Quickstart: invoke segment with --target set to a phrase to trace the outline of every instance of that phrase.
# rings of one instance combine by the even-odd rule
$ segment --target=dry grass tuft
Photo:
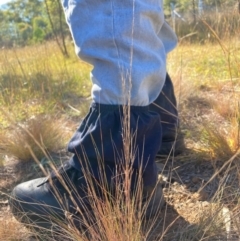
[[[43,116],[39,115],[29,120],[23,125],[17,124],[14,126],[9,127],[9,131],[1,134],[0,137],[0,147],[1,145],[0,153],[3,155],[11,156],[16,158],[22,161],[28,161],[33,159],[31,152],[33,152],[38,159],[42,159],[46,154],[42,151],[51,152],[55,152],[61,149],[66,146],[66,141],[69,140],[71,131],[71,125],[61,118],[59,120],[55,117],[47,116]]]
[[[224,160],[228,159],[231,156],[239,149],[240,145],[240,115],[239,108],[233,105],[233,104],[228,106],[219,102],[214,108],[217,113],[221,115],[224,119],[221,118],[217,121],[220,126],[216,127],[217,123],[212,122],[212,124],[210,120],[204,122],[201,137],[201,142],[204,147],[210,152],[210,156],[215,159]]]
[[[215,159],[221,160],[225,160],[234,153],[226,137],[227,134],[222,130],[217,129],[213,126],[208,124],[206,124],[202,132],[202,138],[201,142],[203,147],[208,151],[212,159],[217,160]]]

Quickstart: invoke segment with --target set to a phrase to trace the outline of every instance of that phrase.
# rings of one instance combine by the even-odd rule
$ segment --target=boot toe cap
[[[63,212],[58,201],[53,194],[45,184],[43,184],[46,180],[46,178],[39,178],[33,180],[22,183],[18,185],[13,189],[9,202],[11,210],[15,217],[19,217],[19,216],[31,213],[35,215],[50,215],[50,213],[57,213],[58,215],[63,216]]]

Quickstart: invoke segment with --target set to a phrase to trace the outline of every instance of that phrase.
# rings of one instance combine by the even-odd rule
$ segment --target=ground
[[[239,173],[240,121],[240,114],[239,101],[240,97],[239,72],[239,37],[215,44],[211,42],[201,43],[184,43],[180,41],[179,47],[168,57],[168,70],[174,81],[175,90],[179,106],[181,132],[184,134],[186,148],[181,155],[172,157],[164,157],[157,160],[159,171],[159,179],[163,185],[166,204],[162,211],[162,215],[156,220],[151,235],[151,240],[166,241],[214,241],[239,240],[240,235],[239,206],[240,194],[239,189],[240,177]],[[42,45],[14,50],[2,50],[4,54],[0,54],[1,69],[2,73],[1,88],[5,90],[1,93],[0,107],[5,106],[7,111],[0,109],[0,114],[1,131],[6,132],[13,129],[5,113],[11,113],[15,123],[22,123],[37,116],[41,113],[48,115],[59,113],[72,122],[67,125],[76,127],[81,120],[80,111],[83,116],[89,105],[84,110],[80,107],[79,102],[85,102],[85,97],[89,96],[89,87],[85,84],[89,82],[89,66],[72,57],[68,59],[63,58],[54,43],[47,43]],[[21,182],[42,176],[41,168],[32,160],[28,162],[20,162],[10,156],[2,153],[2,146],[5,142],[5,138],[1,138],[0,147],[1,156],[4,160],[2,166],[0,161],[0,241],[34,241],[34,235],[30,233],[12,217],[8,204],[8,196],[15,185]],[[69,155],[61,149],[53,154],[53,160],[65,160]],[[47,166],[47,159],[41,159],[41,164]],[[22,146],[22,141],[20,137],[18,153]],[[20,65],[16,60],[16,53],[21,61]],[[33,60],[32,56],[39,56]]]
[[[156,160],[159,171],[159,179],[164,188],[164,195],[167,203],[162,211],[162,216],[157,220],[154,228],[150,236],[149,240],[180,241],[207,240],[211,241],[218,240],[235,240],[239,237],[237,221],[238,211],[237,212],[239,193],[239,159],[237,154],[224,162],[220,160],[211,160],[204,150],[196,147],[200,145],[199,140],[195,141],[196,135],[187,136],[187,130],[194,129],[198,124],[197,120],[201,121],[211,118],[213,122],[221,123],[221,126],[228,125],[210,104],[209,97],[214,94],[209,92],[204,98],[189,96],[184,105],[187,110],[181,110],[181,130],[185,135],[185,141],[186,147],[181,155],[175,157],[171,156],[162,158]],[[31,179],[42,176],[41,170],[34,162],[20,163],[13,159],[9,159],[4,166],[0,167],[0,221],[4,230],[4,225],[9,229],[9,223],[15,229],[19,230],[17,238],[10,239],[6,236],[6,241],[13,240],[18,240],[26,241],[35,240],[33,236],[29,234],[27,230],[13,218],[10,212],[8,204],[8,196],[14,186],[18,183]],[[58,159],[60,155],[62,160],[67,159],[68,155],[64,150],[55,155],[53,159]],[[189,113],[194,116],[195,120],[184,121],[189,118]],[[42,160],[43,166],[48,164]],[[10,235],[7,230],[5,235]],[[3,237],[5,231],[1,231]]]
[[[163,217],[158,220],[152,234],[152,240],[155,240],[155,236],[159,237],[159,233],[163,233],[164,230],[167,230],[163,240],[175,241],[182,240],[199,240],[204,234],[202,228],[198,226],[204,218],[204,212],[211,212],[213,216],[216,209],[220,209],[224,206],[228,208],[228,204],[219,203],[216,196],[216,202],[214,203],[214,196],[217,192],[219,188],[221,178],[217,176],[211,179],[216,171],[209,160],[196,161],[192,159],[192,154],[189,149],[184,152],[185,157],[183,161],[179,160],[172,162],[172,158],[169,158],[168,162],[161,160],[156,160],[160,173],[159,177],[164,187],[164,194],[167,202],[163,210]],[[27,230],[12,217],[8,204],[8,197],[4,194],[9,194],[13,188],[17,183],[42,176],[41,171],[36,167],[34,163],[21,163],[19,164],[13,163],[0,168],[0,186],[2,193],[0,196],[0,222],[8,228],[10,222],[14,229],[19,229],[17,240],[26,241],[35,240],[33,236],[29,235]],[[193,229],[192,233],[188,231],[188,238],[179,239],[181,227],[184,231]],[[224,230],[222,230],[223,234],[221,234],[215,239],[207,239],[210,240],[226,240],[226,236],[224,236]],[[6,231],[6,235],[9,235],[9,231]],[[232,170],[233,175],[231,178],[236,174]],[[232,181],[231,188],[234,188]],[[235,182],[236,188],[237,190],[238,186]],[[11,240],[6,238],[6,241]],[[183,233],[180,235],[187,235]]]

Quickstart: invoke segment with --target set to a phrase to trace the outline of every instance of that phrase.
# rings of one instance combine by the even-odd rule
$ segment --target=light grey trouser
[[[164,19],[162,0],[62,0],[66,18],[68,24],[74,41],[77,55],[83,60],[93,65],[93,69],[91,73],[91,79],[93,84],[92,91],[92,97],[94,102],[103,104],[118,105],[129,104],[133,106],[145,106],[150,104],[156,99],[160,92],[164,83],[166,75],[166,54],[176,46],[177,40],[176,36]]]

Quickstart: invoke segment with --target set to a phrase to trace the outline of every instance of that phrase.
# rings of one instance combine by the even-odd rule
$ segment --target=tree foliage
[[[6,4],[4,8],[0,9],[0,46],[26,45],[44,41],[53,38],[55,38],[61,35],[59,47],[63,48],[62,46],[64,42],[65,36],[69,34],[67,26],[64,19],[63,10],[61,6],[61,0],[14,0]]]
[[[47,34],[48,31],[47,30],[48,24],[46,20],[44,18],[40,17],[35,17],[33,20],[33,37],[32,35],[34,42],[42,42],[45,38]]]

